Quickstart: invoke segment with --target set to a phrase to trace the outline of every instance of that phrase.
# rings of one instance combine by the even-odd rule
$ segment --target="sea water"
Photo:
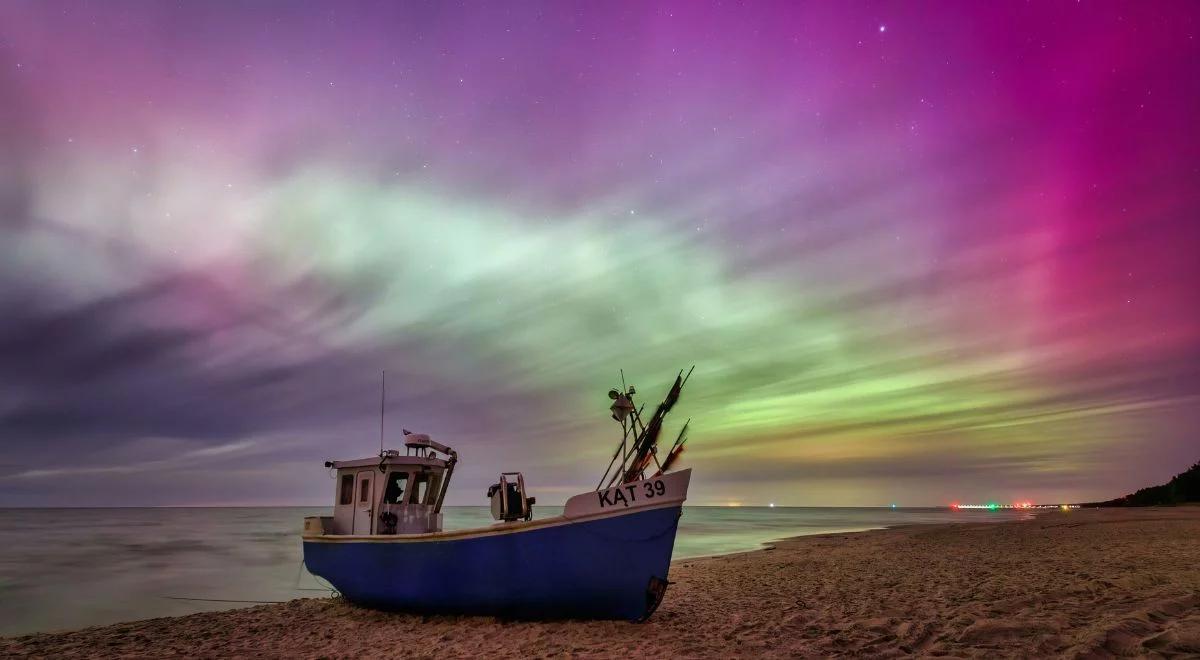
[[[171,616],[307,597],[329,596],[329,589],[303,569],[300,530],[304,516],[330,515],[327,508],[257,508],[0,509],[0,636],[78,628],[154,617]],[[865,530],[905,524],[1012,520],[1032,516],[1029,511],[958,511],[946,509],[739,507],[685,507],[674,549],[674,559],[753,550],[773,540],[792,536]],[[492,524],[488,507],[446,507],[443,527],[456,530]],[[559,515],[562,507],[535,506],[536,518]]]

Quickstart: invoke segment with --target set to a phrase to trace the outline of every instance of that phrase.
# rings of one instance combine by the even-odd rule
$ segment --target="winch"
[[[523,477],[520,472],[506,472],[501,474],[499,481],[489,487],[487,494],[491,502],[491,513],[494,519],[507,522],[519,520],[530,520],[532,516],[532,507],[537,499],[533,497],[527,497]]]

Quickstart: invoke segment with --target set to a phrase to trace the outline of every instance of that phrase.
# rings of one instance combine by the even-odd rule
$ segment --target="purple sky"
[[[698,365],[672,426],[694,419],[685,465],[696,468],[693,503],[859,505],[1109,498],[1168,478],[1200,457],[1200,225],[1200,4],[1179,3],[428,3],[4,2],[0,14],[0,505],[327,504],[334,489],[320,462],[377,452],[379,371],[388,370],[390,445],[405,426],[456,447],[464,461],[449,503],[478,504],[497,471],[520,469],[543,503],[593,487],[617,438],[605,394],[622,369],[647,397],[659,396],[679,368]]]

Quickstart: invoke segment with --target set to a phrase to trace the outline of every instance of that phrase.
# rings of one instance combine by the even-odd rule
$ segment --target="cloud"
[[[136,474],[184,469],[202,469],[206,467],[204,459],[215,457],[250,454],[262,447],[262,443],[257,441],[243,440],[224,444],[204,447],[185,451],[179,454],[150,460],[130,461],[109,465],[97,465],[91,464],[24,470],[0,477],[7,480],[26,480],[68,476],[122,474]]]

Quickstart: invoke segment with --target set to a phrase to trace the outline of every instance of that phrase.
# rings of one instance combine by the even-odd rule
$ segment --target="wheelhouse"
[[[334,471],[336,488],[333,516],[320,518],[320,533],[342,535],[416,534],[442,531],[442,506],[457,457],[453,450],[430,439],[428,435],[409,433],[405,435],[405,454],[390,449],[379,456],[346,461],[329,461],[325,466]]]

